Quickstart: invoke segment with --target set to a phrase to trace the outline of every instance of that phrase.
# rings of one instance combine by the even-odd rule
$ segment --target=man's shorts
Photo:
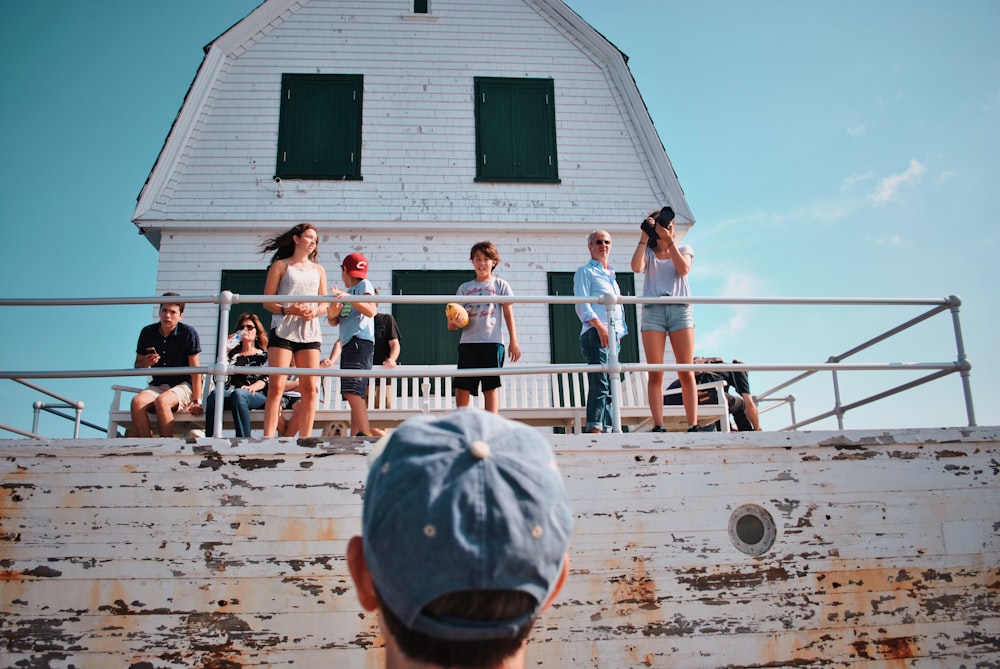
[[[289,350],[295,353],[302,350],[322,350],[322,342],[296,342],[279,337],[274,329],[272,328],[269,335],[269,342],[267,346]]]
[[[353,337],[350,341],[343,345],[341,357],[341,369],[371,370],[373,365],[374,345],[373,341]],[[369,377],[341,377],[341,396],[354,395],[365,397],[368,389]]]
[[[179,400],[177,411],[183,412],[192,404],[193,394],[190,382],[184,382],[175,386],[171,386],[166,384],[160,385],[151,384],[145,389],[154,394],[155,397],[159,397],[164,392],[172,392]],[[151,403],[150,408],[153,408]]]
[[[685,329],[695,328],[691,304],[643,304],[641,331],[655,331],[669,333]]]
[[[503,367],[505,348],[503,344],[493,343],[467,343],[458,345],[458,362],[457,367],[461,369],[484,368],[499,368]],[[478,396],[480,383],[484,392],[494,390],[501,386],[500,376],[486,376],[482,377],[455,377],[453,383],[454,388],[468,391],[472,396]]]

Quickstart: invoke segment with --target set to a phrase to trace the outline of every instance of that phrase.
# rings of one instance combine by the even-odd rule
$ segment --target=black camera
[[[668,227],[675,217],[675,214],[671,207],[665,206],[660,211],[655,218],[657,224],[661,225],[663,227]]]

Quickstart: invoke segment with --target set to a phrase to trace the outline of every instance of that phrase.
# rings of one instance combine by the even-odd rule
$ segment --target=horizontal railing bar
[[[40,411],[44,411],[53,415],[72,421],[76,420],[75,416],[64,413],[58,410],[60,408],[77,408],[72,405],[63,406],[41,405],[39,408]],[[81,419],[80,424],[100,432],[108,433],[106,428]]]
[[[391,369],[347,370],[336,368],[268,368],[231,366],[221,358],[213,364],[190,367],[87,370],[52,370],[0,371],[0,379],[7,378],[82,410],[83,405],[23,379],[142,377],[204,374],[218,379],[236,373],[297,375],[307,377],[358,377],[385,378],[501,376],[604,372],[615,374],[633,371],[692,372],[803,372],[793,378],[758,395],[758,401],[774,401],[771,397],[781,390],[819,372],[836,372],[905,371],[931,371],[928,375],[799,422],[785,429],[794,429],[888,397],[955,372],[961,372],[966,385],[971,364],[965,356],[958,321],[958,308],[962,301],[957,296],[912,298],[780,297],[703,297],[699,296],[657,297],[603,295],[590,297],[535,295],[497,296],[463,296],[462,295],[308,296],[310,302],[372,302],[388,304],[444,304],[449,303],[552,304],[668,304],[802,306],[930,306],[929,310],[821,363],[771,363],[623,364],[613,359],[605,365],[519,365],[505,368],[461,369],[439,366],[405,365]],[[948,309],[952,311],[959,355],[958,362],[883,362],[849,363],[845,359],[892,337]],[[219,304],[219,314],[226,314],[232,304],[273,302],[288,303],[300,298],[287,295],[242,295],[224,291],[214,295],[78,298],[0,298],[0,307],[131,305],[158,305],[169,299],[180,300],[187,304]],[[974,424],[970,395],[966,386],[966,403],[970,424]],[[38,436],[12,428],[18,434]]]
[[[950,372],[944,370],[924,376],[875,394],[860,400],[842,405],[841,410],[846,411],[852,410],[878,400],[895,395],[910,389],[920,386],[948,375]]]
[[[0,430],[2,430],[34,439],[46,439],[43,436],[29,431],[20,429],[6,424],[0,423]]]
[[[820,371],[903,371],[936,370],[961,371],[964,366],[954,362],[912,362],[842,363],[759,363],[736,365],[706,364],[653,364],[635,363],[621,364],[617,370],[605,365],[553,365],[494,368],[447,369],[402,365],[392,369],[375,369],[365,370],[330,368],[266,367],[228,367],[224,374],[246,372],[291,375],[308,376],[365,377],[385,378],[430,376],[437,377],[470,376],[500,376],[589,372],[663,371],[668,372],[691,371],[772,371],[781,372],[805,370]],[[132,368],[128,369],[57,371],[47,370],[0,371],[0,378],[94,378],[160,376],[169,375],[214,374],[214,367],[172,367],[168,368]]]
[[[29,388],[65,403],[71,408],[77,408],[82,410],[85,407],[83,402],[72,400],[47,389],[32,383],[25,381],[19,375],[10,377],[0,377],[1,378],[9,378]]]
[[[848,404],[842,405],[839,411],[843,413],[894,395],[941,378],[952,372],[940,371],[886,390]],[[809,424],[814,423],[837,414],[837,409],[835,408],[782,428],[782,430],[793,430]]]
[[[879,335],[868,340],[849,350],[842,353],[838,356],[832,356],[831,361],[840,361],[887,339],[908,329],[909,329],[930,318],[949,309],[948,305],[941,305],[927,311],[899,325],[894,327]]]
[[[956,297],[936,298],[851,298],[829,297],[713,297],[705,296],[657,297],[623,296],[613,301],[622,304],[640,304],[651,303],[674,304],[756,305],[870,306],[912,306],[917,305],[950,307],[955,304]],[[521,295],[513,296],[403,295],[369,296],[309,296],[310,302],[370,302],[398,304],[414,303],[445,304],[449,302],[468,303],[491,302],[501,304],[530,303],[562,304],[603,303],[603,296],[579,297],[573,296]],[[162,296],[147,297],[65,298],[0,298],[0,306],[22,307],[33,306],[81,306],[161,304],[166,298]],[[290,302],[294,296],[282,295],[251,295],[233,294],[232,303]],[[214,295],[187,295],[175,297],[186,304],[223,303],[222,294]]]

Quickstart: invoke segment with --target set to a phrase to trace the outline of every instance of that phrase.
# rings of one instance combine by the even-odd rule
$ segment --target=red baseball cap
[[[350,253],[344,259],[342,263],[342,267],[350,277],[362,279],[366,278],[368,270],[368,261],[361,253]]]

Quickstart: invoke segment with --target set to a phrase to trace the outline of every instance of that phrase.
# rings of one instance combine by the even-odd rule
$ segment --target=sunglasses
[[[240,327],[240,329],[245,330],[254,330],[256,329],[255,325],[251,324],[245,324]]]
[[[593,243],[596,245],[606,245],[610,246],[612,242],[609,240],[600,239],[596,239]]]

